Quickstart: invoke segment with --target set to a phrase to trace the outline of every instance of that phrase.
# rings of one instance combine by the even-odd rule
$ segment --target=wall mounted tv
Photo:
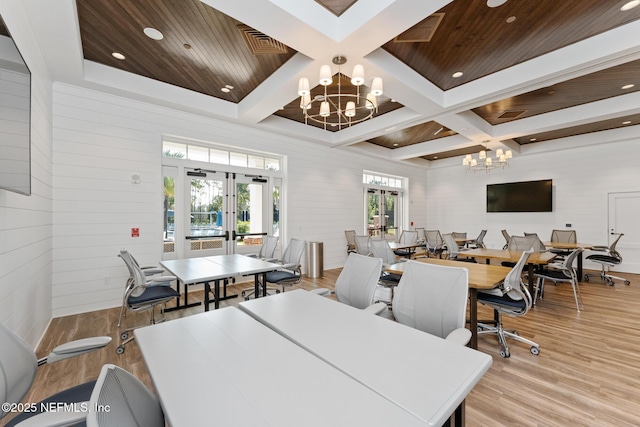
[[[487,203],[487,212],[551,212],[553,207],[552,198],[552,179],[544,180],[495,184],[487,185],[486,197]]]

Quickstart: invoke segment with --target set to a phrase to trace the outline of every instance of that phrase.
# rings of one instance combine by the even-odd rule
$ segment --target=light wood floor
[[[511,357],[505,360],[498,355],[499,345],[493,336],[479,336],[479,350],[492,355],[494,364],[467,398],[467,426],[640,426],[640,275],[621,274],[632,282],[630,286],[619,283],[612,287],[594,281],[580,283],[585,309],[577,314],[570,286],[547,284],[545,298],[523,318],[505,317],[505,324],[518,330],[521,335],[531,338],[540,345],[540,356],[531,355],[527,346],[511,342]],[[37,353],[42,357],[54,346],[72,339],[96,335],[111,335],[115,341],[106,348],[93,353],[40,368],[32,390],[24,401],[34,402],[64,388],[95,378],[104,363],[114,363],[130,371],[152,388],[144,363],[135,342],[128,345],[125,354],[115,355],[118,337],[116,325],[119,309],[112,309],[54,319]],[[332,287],[340,269],[325,271],[323,279],[303,279],[301,287],[309,289],[317,287]],[[166,314],[167,320],[201,312],[201,307]],[[145,313],[128,314],[127,321],[142,324],[149,320]],[[491,310],[480,306],[480,318],[491,318]],[[240,299],[231,299],[221,305],[237,304]],[[229,286],[231,294],[245,285]],[[202,296],[201,292],[192,292],[194,299]],[[393,369],[393,360],[387,366],[380,369]],[[426,364],[430,355],[424,355]]]

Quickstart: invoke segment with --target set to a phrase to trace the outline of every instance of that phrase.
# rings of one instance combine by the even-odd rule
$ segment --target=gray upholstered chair
[[[382,259],[352,253],[348,257],[344,267],[336,281],[334,292],[324,288],[314,289],[312,292],[320,295],[327,296],[334,293],[338,301],[356,308],[365,310],[374,314],[379,314],[387,308],[386,303],[374,303],[374,297],[380,275],[382,268]]]
[[[510,357],[510,353],[506,338],[510,338],[529,345],[531,353],[535,355],[539,354],[539,345],[532,341],[519,335],[516,331],[508,331],[504,329],[502,315],[506,314],[513,317],[520,316],[524,316],[532,306],[532,298],[527,288],[522,279],[522,274],[524,267],[527,263],[529,257],[533,251],[529,250],[523,252],[519,260],[499,286],[493,289],[485,291],[478,291],[477,301],[494,309],[496,325],[491,325],[482,323],[478,323],[479,330],[477,334],[496,334],[501,346],[500,355],[506,358]]]
[[[355,230],[346,230],[344,231],[347,244],[347,254],[354,252],[356,252],[355,239],[356,234]]]
[[[124,353],[126,345],[134,339],[132,332],[135,327],[123,327],[123,321],[126,311],[138,312],[147,310],[151,312],[150,324],[158,323],[155,316],[155,308],[159,305],[164,306],[167,302],[179,297],[179,293],[171,287],[171,282],[177,279],[175,276],[168,276],[146,275],[130,253],[125,250],[121,250],[118,256],[123,260],[129,271],[129,277],[126,282],[122,305],[118,322],[118,327],[121,341],[119,345],[116,349],[116,353],[120,354]],[[162,308],[161,313],[164,317],[164,311]],[[164,321],[163,317],[160,321]]]
[[[33,350],[25,341],[0,322],[0,402],[10,404],[19,404],[30,388],[36,375],[37,367],[47,363],[52,363],[102,348],[112,342],[110,337],[94,337],[77,340],[56,347],[48,356],[38,360]],[[84,422],[87,412],[59,410],[52,412],[42,412],[42,408],[50,404],[54,405],[62,403],[70,405],[76,403],[88,402],[96,381],[91,381],[60,392],[42,401],[44,405],[34,404],[26,407],[30,410],[18,414],[4,426],[14,426],[28,419],[34,425],[72,425]],[[4,404],[0,410],[0,421],[4,418],[9,412]]]
[[[486,235],[487,231],[485,228],[483,231],[482,229],[475,241],[470,244],[470,248],[484,248],[486,247],[484,243],[484,238]]]
[[[418,245],[418,231],[403,230],[398,240],[398,243],[413,245]],[[409,258],[415,253],[416,247],[403,248],[395,250],[394,253],[399,256]]]
[[[400,262],[406,262],[408,258],[398,258],[390,247],[388,241],[384,239],[371,239],[370,242],[371,257],[382,259],[383,267],[383,271],[380,276],[379,283],[380,285],[389,289],[391,294],[390,303],[394,295],[394,290],[400,281],[401,275],[387,272],[384,269],[390,265]]]
[[[609,268],[619,265],[622,261],[622,257],[616,249],[617,243],[624,234],[620,233],[613,243],[609,247],[603,246],[593,246],[591,250],[599,252],[587,256],[586,259],[599,264],[602,266],[600,274],[592,273],[585,274],[584,279],[587,283],[591,277],[600,277],[603,282],[612,286],[615,284],[614,279],[623,280],[625,285],[630,285],[630,281],[626,279],[609,274]]]
[[[471,338],[471,331],[465,328],[467,303],[468,299],[468,270],[463,267],[452,267],[428,264],[415,261],[408,261],[393,300],[392,307],[395,320],[406,325],[465,346]]]
[[[452,233],[447,233],[443,235],[443,236],[447,249],[448,259],[452,260],[468,262],[476,262],[475,258],[464,257],[464,250],[460,248],[454,239]]]
[[[503,245],[503,249],[507,249],[510,240],[510,236],[508,233],[504,228],[501,232],[506,241],[504,247]]]
[[[560,263],[553,263],[535,272],[534,276],[538,279],[537,284],[533,298],[534,305],[538,297],[544,295],[544,284],[545,280],[549,280],[555,283],[570,283],[572,287],[578,313],[582,304],[579,288],[579,280],[577,276],[576,270],[573,265],[576,258],[583,250],[582,247],[574,250]]]
[[[267,258],[266,261],[273,262],[281,264],[281,269],[277,271],[265,273],[266,283],[261,284],[266,287],[269,283],[280,287],[283,293],[286,287],[291,287],[301,281],[301,259],[306,246],[306,241],[301,239],[291,238],[283,254],[281,259],[271,259]]]
[[[430,255],[430,254],[439,256],[440,258],[445,248],[444,240],[439,230],[425,230],[425,234],[427,250],[427,254]]]
[[[369,243],[371,239],[369,235],[355,235],[354,238],[356,251],[355,252],[361,255],[368,256],[370,253]]]

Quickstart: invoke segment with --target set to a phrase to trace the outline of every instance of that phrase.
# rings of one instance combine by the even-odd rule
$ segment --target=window
[[[250,153],[227,149],[219,146],[213,147],[191,143],[185,143],[173,141],[163,141],[163,157],[174,157],[217,164],[274,171],[281,171],[281,160],[272,156],[267,157],[254,152]]]

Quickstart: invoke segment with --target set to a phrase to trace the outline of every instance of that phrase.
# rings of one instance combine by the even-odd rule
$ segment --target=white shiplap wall
[[[578,241],[595,244],[608,244],[608,222],[607,193],[621,191],[640,191],[640,138],[633,138],[606,144],[535,154],[514,158],[508,168],[495,170],[488,173],[480,172],[472,173],[464,171],[460,165],[442,168],[431,168],[427,174],[427,225],[445,232],[466,231],[474,237],[484,228],[489,229],[485,241],[486,247],[501,248],[505,243],[500,230],[505,228],[510,234],[521,235],[525,232],[537,232],[543,240],[549,240],[553,228],[563,229],[567,223],[577,231]],[[553,213],[486,213],[486,184],[535,180],[553,178]],[[640,260],[633,261],[625,257],[625,262],[630,261],[640,268]],[[594,264],[585,263],[585,268],[600,268]]]
[[[0,5],[0,13],[7,24],[32,74],[31,83],[31,196],[25,196],[0,189],[0,321],[20,335],[35,348],[44,333],[52,315],[51,301],[52,215],[51,133],[52,101],[52,83],[30,26],[22,1],[2,1]]]
[[[162,226],[161,143],[164,134],[286,155],[286,210],[281,218],[286,223],[288,236],[324,242],[324,268],[342,266],[346,257],[344,229],[363,230],[362,169],[409,177],[410,182],[411,220],[418,225],[426,222],[424,195],[426,171],[417,167],[402,165],[352,153],[348,150],[334,149],[179,111],[66,85],[54,84],[54,126],[53,169],[54,181],[53,248],[53,317],[120,305],[126,274],[125,266],[115,255],[125,247],[133,252],[141,263],[156,263],[161,257]],[[140,227],[140,238],[130,238],[131,227]],[[140,185],[130,184],[133,173],[141,175]]]

